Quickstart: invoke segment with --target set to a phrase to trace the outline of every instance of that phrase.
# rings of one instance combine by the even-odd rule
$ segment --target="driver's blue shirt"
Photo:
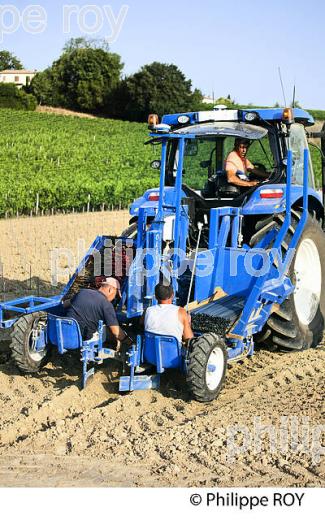
[[[119,325],[114,307],[100,291],[92,289],[81,289],[79,293],[75,295],[71,302],[71,304],[66,311],[66,316],[75,319],[79,325],[83,339],[86,340],[90,339],[97,330],[99,321],[102,320],[107,327]]]

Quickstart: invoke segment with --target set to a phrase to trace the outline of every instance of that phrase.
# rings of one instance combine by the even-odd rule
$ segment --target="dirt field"
[[[192,402],[185,390],[182,377],[171,373],[163,375],[161,391],[149,391],[120,396],[116,391],[117,367],[105,365],[98,369],[93,380],[84,392],[79,391],[80,366],[77,355],[53,356],[50,364],[36,377],[20,375],[8,358],[7,347],[4,343],[0,351],[0,486],[324,486],[325,479],[324,436],[315,426],[325,424],[324,393],[325,346],[304,352],[288,354],[258,350],[254,358],[229,367],[226,386],[218,400],[208,405]],[[84,239],[86,248],[97,234],[117,233],[127,225],[127,214],[100,213],[0,221],[1,255],[6,290],[22,293],[29,283],[29,267],[32,263],[32,285],[44,292],[50,290],[49,250],[55,247],[69,247],[76,255],[78,239]],[[270,430],[259,435],[260,423]]]
[[[30,217],[4,220],[0,220],[1,245],[0,254],[1,265],[0,296],[4,299],[16,294],[25,294],[29,292],[35,294],[38,290],[45,295],[59,292],[56,287],[51,287],[51,264],[56,263],[57,257],[59,267],[66,268],[70,258],[71,274],[74,270],[91,244],[98,235],[117,235],[128,226],[129,216],[127,211],[111,211],[105,212],[73,214],[42,217]],[[59,276],[59,282],[64,283],[68,281],[69,275]],[[60,249],[60,255],[51,255],[56,249]]]

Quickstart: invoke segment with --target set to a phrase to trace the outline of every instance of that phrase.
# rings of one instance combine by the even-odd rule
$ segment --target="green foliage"
[[[32,95],[28,94],[22,90],[17,88],[15,84],[10,83],[6,84],[0,84],[0,108],[12,108],[18,110],[35,111],[37,104],[35,97]]]
[[[109,52],[103,48],[84,47],[84,39],[76,39],[67,44],[66,50],[59,59],[53,63],[52,67],[43,72],[36,75],[31,84],[31,91],[37,98],[40,103],[77,110],[93,112],[101,111],[107,104],[108,97],[112,90],[117,87],[123,66],[119,55]]]
[[[15,69],[19,70],[23,69],[23,66],[19,59],[11,53],[5,50],[1,50],[3,51],[0,51],[0,71],[5,70],[15,70]]]
[[[307,109],[308,112],[313,116],[315,120],[320,121],[324,121],[325,119],[325,110],[312,110],[314,109],[309,110]]]
[[[77,49],[88,48],[97,49],[101,49],[107,52],[109,51],[109,45],[106,39],[91,39],[83,37],[78,37],[76,38],[72,38],[67,41],[63,49],[64,53],[68,52],[69,53]]]
[[[112,115],[134,121],[146,121],[149,113],[164,114],[192,110],[202,101],[202,93],[198,90],[191,91],[192,83],[188,80],[178,67],[172,64],[166,64],[155,62],[141,68],[140,71],[122,81],[116,90],[111,105],[113,109]]]
[[[35,96],[39,104],[44,105],[56,106],[56,101],[54,95],[54,90],[53,86],[52,81],[51,69],[46,69],[45,71],[37,73],[32,80],[32,81],[28,90],[30,92]]]
[[[11,110],[0,110],[0,161],[1,165],[0,188],[0,216],[8,212],[14,215],[16,211],[28,213],[35,207],[37,192],[40,198],[40,209],[80,210],[87,205],[89,193],[91,206],[100,209],[102,204],[118,207],[120,203],[125,206],[148,189],[159,185],[159,174],[150,168],[150,161],[159,158],[160,148],[143,145],[147,137],[147,126],[143,124],[97,119],[92,120],[35,113],[28,114]]]
[[[149,188],[157,187],[159,183],[159,173],[150,168],[151,161],[160,157],[160,147],[143,146],[148,134],[147,126],[143,124],[101,119],[84,119],[2,109],[0,113],[0,162],[1,166],[0,185],[0,217],[5,214],[28,213],[35,208],[36,197],[39,193],[41,210],[49,210],[53,208],[60,210],[80,210],[87,205],[89,194],[91,206],[100,209],[101,205],[118,207],[120,203],[125,206]],[[202,147],[202,153],[184,168],[186,183],[195,172],[191,172],[190,165],[209,158],[208,150]],[[311,153],[316,177],[320,180],[320,152],[311,146]],[[252,160],[265,163],[265,156],[259,148],[254,151],[253,146],[248,155]],[[14,87],[11,85],[0,85],[0,92],[3,87]],[[208,175],[205,168],[203,174]]]

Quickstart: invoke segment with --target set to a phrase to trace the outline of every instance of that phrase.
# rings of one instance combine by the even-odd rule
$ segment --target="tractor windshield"
[[[225,164],[228,154],[234,150],[235,140],[237,136],[231,135],[227,136],[223,135],[218,135],[212,136],[206,135],[190,139],[186,141],[183,166],[183,183],[195,190],[203,190],[210,177],[225,174]],[[268,172],[274,172],[275,164],[268,133],[264,132],[260,139],[251,140],[251,144],[248,150],[247,157],[254,165],[261,166]],[[170,147],[167,176],[169,184],[174,184],[178,162],[178,156],[177,143]]]

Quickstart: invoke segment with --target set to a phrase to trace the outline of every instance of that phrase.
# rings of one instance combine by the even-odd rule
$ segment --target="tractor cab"
[[[226,163],[229,155],[234,149],[237,138],[247,139],[250,144],[247,158],[269,178],[281,173],[276,143],[267,129],[255,127],[246,123],[224,122],[199,124],[193,129],[180,129],[176,133],[186,136],[191,130],[194,136],[186,140],[183,162],[183,189],[190,196],[196,198],[200,197],[206,201],[206,206],[239,205],[243,200],[245,195],[250,188],[249,186],[239,186],[228,181],[226,169]],[[167,184],[173,186],[175,182],[179,158],[178,142],[176,138],[175,141],[170,143],[167,162],[166,179]]]
[[[151,143],[167,141],[167,149],[164,163],[163,181],[166,186],[175,186],[179,162],[182,161],[182,185],[186,195],[195,199],[208,207],[232,206],[241,206],[253,190],[246,186],[240,186],[229,182],[225,168],[227,158],[230,152],[234,150],[235,140],[239,138],[247,139],[250,143],[246,157],[262,175],[258,178],[252,177],[264,184],[286,184],[287,158],[289,148],[293,153],[292,184],[303,186],[303,150],[308,148],[305,127],[313,124],[313,118],[306,112],[300,109],[231,110],[219,104],[213,111],[198,112],[163,116],[161,125],[156,115],[149,116],[149,127],[153,133]],[[314,179],[311,159],[309,165],[309,186],[314,189]],[[180,158],[180,139],[185,139],[185,145]],[[161,166],[161,162],[154,161],[155,166]]]
[[[179,206],[188,207],[190,226],[190,235],[196,237],[200,221],[209,229],[212,208],[238,207],[245,218],[244,227],[247,237],[251,234],[256,218],[285,210],[288,181],[288,156],[290,151],[292,158],[292,164],[290,168],[290,203],[298,208],[302,206],[302,192],[305,163],[305,151],[308,147],[306,128],[314,123],[312,116],[302,109],[256,109],[234,110],[218,105],[211,111],[164,115],[160,123],[158,115],[150,115],[148,120],[151,138],[147,144],[161,145],[161,159],[153,161],[153,167],[160,169],[160,188],[148,191],[130,207],[134,223],[138,220],[140,209],[146,213],[148,222],[160,219],[171,221],[170,210]],[[247,140],[249,144],[246,157],[254,168],[248,174],[249,181],[256,181],[256,185],[232,182],[226,170],[226,164],[229,154],[234,151],[235,143],[238,138]],[[316,193],[312,161],[308,155],[308,183],[310,211],[316,213],[319,219],[324,217],[320,196]],[[174,223],[174,227],[178,232],[181,227]],[[176,208],[176,220],[181,216]],[[208,245],[206,241],[200,245],[204,247]]]

